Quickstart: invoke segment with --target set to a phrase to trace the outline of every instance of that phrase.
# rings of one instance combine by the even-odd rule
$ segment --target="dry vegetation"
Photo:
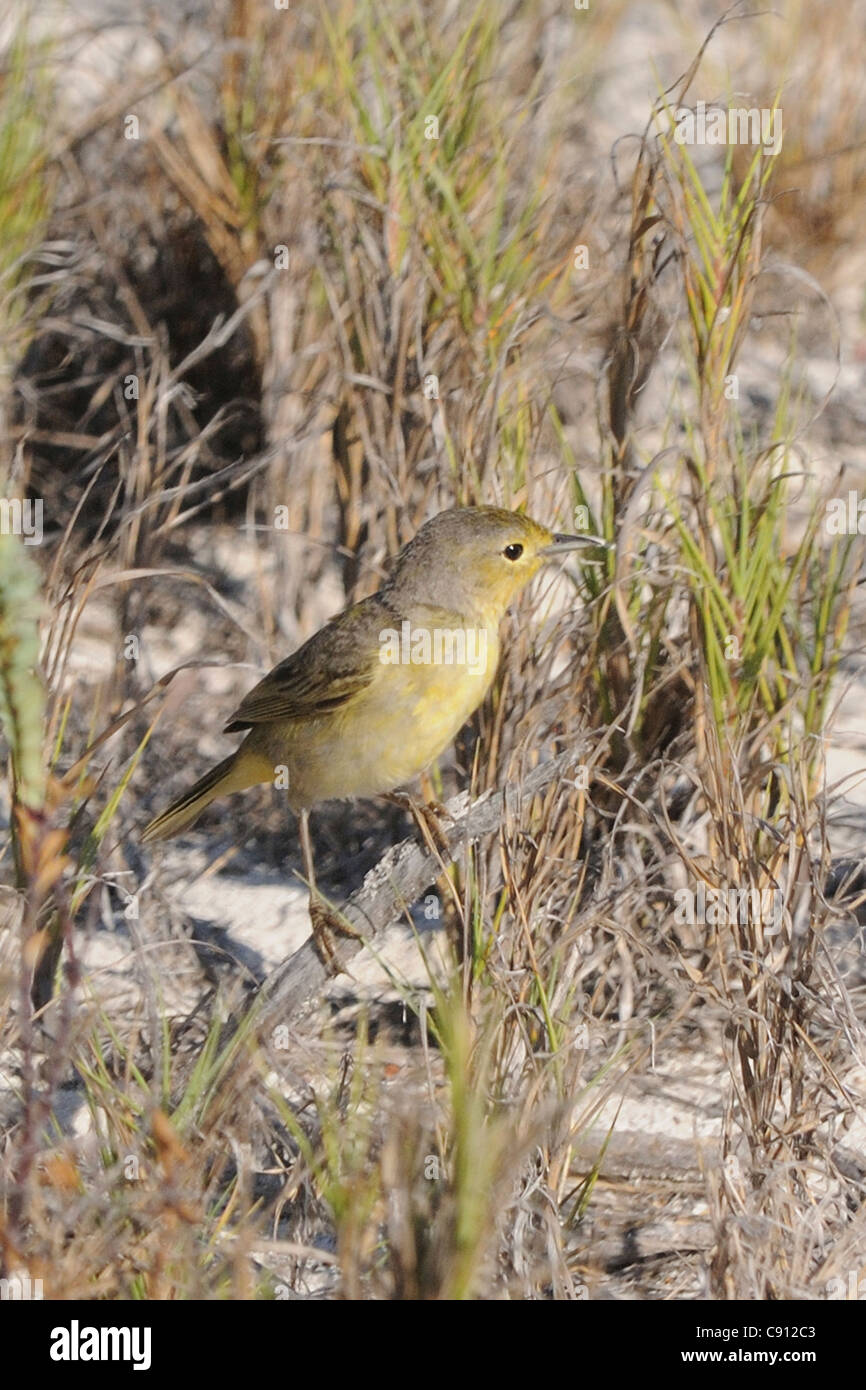
[[[730,17],[702,50],[711,15],[661,53],[638,118],[608,110],[615,70],[643,53],[625,2],[578,12],[540,0],[498,7],[402,0],[273,9],[227,0],[202,30],[137,29],[137,63],[83,111],[57,98],[63,69],[81,49],[107,66],[97,28],[9,37],[0,82],[0,426],[5,497],[44,500],[44,543],[0,536],[0,708],[9,768],[0,935],[1,1252],[4,1273],[27,1269],[51,1298],[824,1298],[866,1263],[864,1129],[866,1010],[858,921],[859,864],[835,838],[825,762],[836,702],[857,651],[859,536],[829,536],[823,518],[858,422],[832,385],[840,332],[832,294],[856,265],[864,189],[862,73],[845,37],[863,20],[858,0],[835,6],[823,51],[836,85],[800,68],[813,15]],[[578,565],[536,585],[508,620],[506,654],[491,697],[433,779],[453,814],[445,857],[390,807],[328,807],[313,821],[327,878],[386,962],[377,982],[324,984],[309,949],[267,973],[218,930],[222,884],[298,883],[294,830],[276,792],[213,806],[167,861],[136,843],[145,818],[228,747],[218,730],[257,670],[286,654],[346,601],[375,588],[387,557],[442,506],[499,502],[572,530],[576,517],[616,542],[607,563]],[[678,145],[665,112],[749,89],[744,105],[784,109],[783,150]],[[682,890],[714,903],[732,891],[773,910],[684,922]],[[210,923],[183,913],[175,890],[193,876],[213,885]],[[667,1104],[676,1089],[698,1132],[669,1128]],[[816,360],[831,366],[825,390],[809,378]]]

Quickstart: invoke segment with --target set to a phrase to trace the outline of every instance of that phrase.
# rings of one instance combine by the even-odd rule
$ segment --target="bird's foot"
[[[397,805],[412,815],[430,849],[447,859],[451,857],[451,851],[441,824],[441,819],[452,820],[453,818],[447,808],[437,801],[431,800],[418,801],[406,792],[386,793],[386,799]]]
[[[358,941],[362,940],[360,934],[316,892],[310,896],[309,908],[313,945],[322,964],[329,975],[335,977],[348,972],[338,953],[334,938],[340,936]]]

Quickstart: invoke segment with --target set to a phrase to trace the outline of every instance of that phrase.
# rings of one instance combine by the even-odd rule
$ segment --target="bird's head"
[[[510,602],[546,562],[573,549],[588,546],[605,547],[606,543],[596,537],[557,534],[525,515],[494,507],[474,507],[445,510],[427,522],[398,556],[388,587],[403,600],[422,602],[461,614],[467,619],[495,623],[503,616]]]

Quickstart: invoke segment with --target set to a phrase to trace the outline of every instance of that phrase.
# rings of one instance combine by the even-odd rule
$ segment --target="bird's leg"
[[[419,801],[407,793],[398,791],[384,794],[385,799],[398,806],[413,817],[428,848],[444,859],[450,859],[451,851],[440,822],[440,817],[451,818],[446,808],[426,794],[433,791],[428,780],[422,775],[422,790],[424,794],[424,801]]]
[[[434,796],[433,784],[429,774],[426,770],[421,772],[419,779],[421,786],[422,797],[424,805],[429,809],[440,819],[444,818],[450,820],[454,820],[448,809]]]
[[[440,822],[440,816],[453,821],[451,813],[432,798],[432,788],[426,775],[422,773],[422,790],[426,800],[420,802],[407,793],[397,792],[384,794],[386,799],[406,810],[412,815],[426,847],[439,861],[444,882],[459,914],[463,911],[460,897],[448,867],[453,861],[453,852]]]
[[[303,809],[300,813],[299,834],[305,875],[310,890],[309,911],[314,946],[327,973],[334,976],[347,972],[340,959],[333,939],[336,934],[360,940],[360,936],[327,902],[317,889],[313,851],[309,825],[309,810]]]

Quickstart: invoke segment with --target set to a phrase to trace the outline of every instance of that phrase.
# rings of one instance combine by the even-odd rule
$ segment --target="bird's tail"
[[[241,748],[217,765],[163,811],[149,822],[142,833],[141,839],[143,843],[170,838],[194,823],[205,807],[218,797],[253,786],[263,780],[260,769],[255,765],[255,760],[240,755],[245,751]]]

